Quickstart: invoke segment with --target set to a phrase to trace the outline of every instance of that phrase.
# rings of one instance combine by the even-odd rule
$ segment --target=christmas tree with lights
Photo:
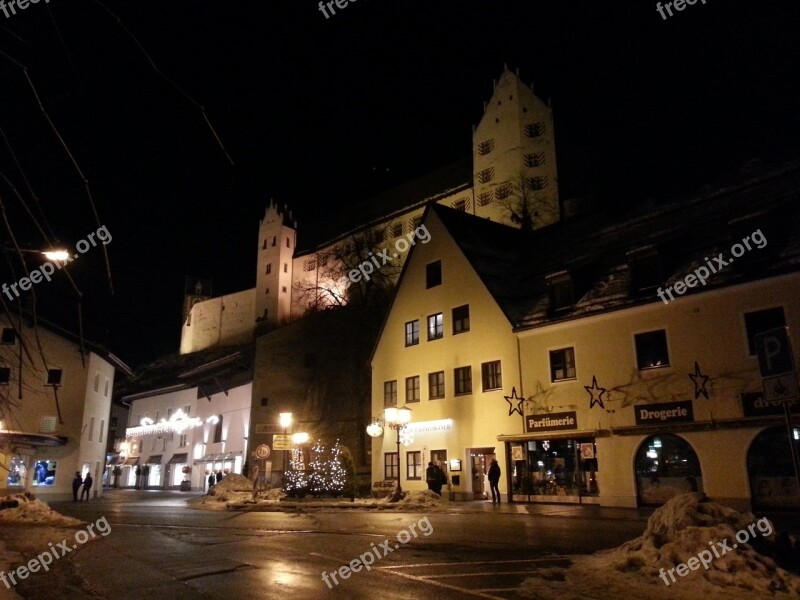
[[[284,491],[287,495],[294,497],[301,497],[305,495],[309,483],[303,459],[302,449],[296,448],[291,451],[292,455],[290,462],[290,470],[287,471],[286,476]]]

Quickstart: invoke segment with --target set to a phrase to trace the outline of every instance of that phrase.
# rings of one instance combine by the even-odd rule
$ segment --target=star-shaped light
[[[409,427],[405,426],[399,431],[399,439],[402,444],[406,447],[414,443],[414,433]]]
[[[695,369],[694,373],[688,375],[695,385],[695,389],[694,396],[697,400],[701,394],[707,399],[709,399],[709,395],[705,387],[709,379],[709,377],[702,374],[697,360],[695,363]]]
[[[583,386],[590,395],[590,410],[595,404],[599,404],[600,408],[605,409],[604,402],[601,396],[608,391],[604,388],[599,387],[596,380],[596,376],[593,376],[592,382],[592,386]]]
[[[514,412],[518,412],[521,416],[523,415],[522,404],[524,398],[518,396],[515,387],[512,387],[512,394],[509,396],[504,396],[504,399],[508,402],[509,406],[509,411],[508,415],[511,416]],[[516,406],[514,406],[514,401],[516,401]]]

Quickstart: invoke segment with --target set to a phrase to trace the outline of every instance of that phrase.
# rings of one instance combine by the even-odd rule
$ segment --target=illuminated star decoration
[[[405,446],[411,445],[414,441],[414,434],[412,430],[408,426],[404,426],[399,432],[399,438],[401,443]]]
[[[697,360],[695,363],[695,370],[694,374],[690,374],[688,375],[695,385],[695,399],[698,399],[701,394],[707,399],[709,399],[709,395],[705,387],[709,379],[709,377],[701,373]]]
[[[515,387],[512,387],[512,394],[509,396],[504,396],[504,399],[508,402],[509,406],[509,411],[508,415],[511,416],[514,412],[518,412],[523,417],[522,404],[524,398],[518,396]],[[516,401],[516,405],[515,407],[513,401]]]
[[[590,410],[595,404],[599,404],[600,408],[605,409],[604,403],[602,397],[602,395],[608,391],[604,388],[599,387],[596,380],[596,376],[593,376],[592,382],[592,386],[583,386],[590,395]]]

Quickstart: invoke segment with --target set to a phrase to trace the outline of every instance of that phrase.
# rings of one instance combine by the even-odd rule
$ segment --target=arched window
[[[754,439],[748,450],[747,465],[753,508],[800,508],[798,501],[798,485],[790,452],[789,436],[786,427],[780,426],[764,430]],[[792,445],[800,465],[800,428],[792,428]]]
[[[673,434],[659,434],[647,438],[640,446],[635,459],[635,472],[639,501],[641,505],[660,505],[665,503],[675,495],[688,492],[703,491],[702,475],[699,460],[691,445],[685,439]]]

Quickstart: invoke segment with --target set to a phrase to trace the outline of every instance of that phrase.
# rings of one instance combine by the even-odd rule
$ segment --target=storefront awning
[[[217,460],[220,455],[213,454],[209,454],[204,456],[196,461],[197,462],[213,462]]]
[[[145,465],[160,465],[162,462],[162,455],[152,455],[145,461]]]
[[[125,466],[132,466],[138,464],[140,456],[135,456],[137,457],[130,457],[125,460],[124,463]]]
[[[167,464],[185,464],[188,462],[187,458],[189,453],[178,453],[174,454]]]
[[[573,430],[571,431],[545,432],[526,434],[518,434],[498,435],[497,440],[501,442],[520,442],[540,440],[561,439],[568,439],[594,437],[603,437],[604,433],[596,430]]]

